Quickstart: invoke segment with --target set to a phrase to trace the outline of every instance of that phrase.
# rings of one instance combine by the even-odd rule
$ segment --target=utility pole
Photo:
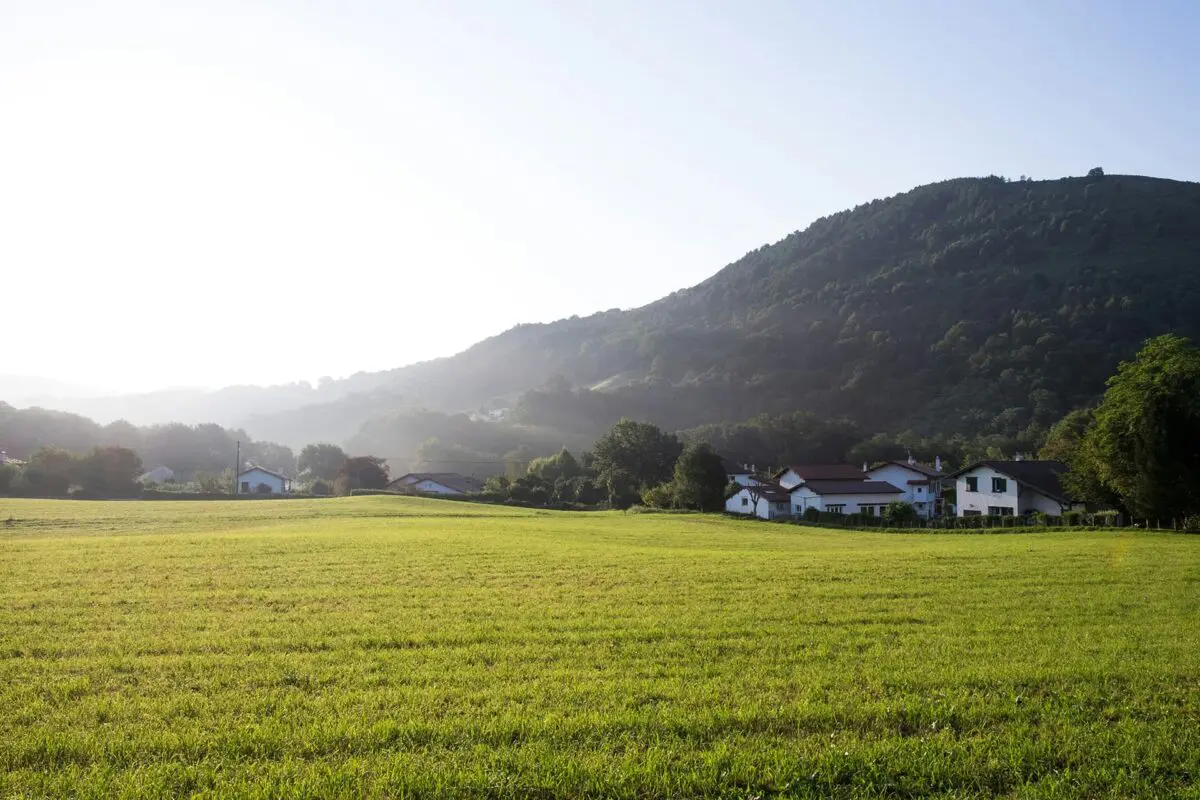
[[[233,484],[233,494],[237,495],[239,491],[238,479],[240,471],[240,439],[236,443],[236,452],[234,468],[232,480]]]

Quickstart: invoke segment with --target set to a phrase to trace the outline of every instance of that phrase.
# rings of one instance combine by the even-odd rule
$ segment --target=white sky
[[[829,212],[931,181],[966,174],[1079,175],[1091,166],[1195,179],[1195,103],[1142,91],[1108,35],[1172,51],[1163,30],[1189,39],[1195,18],[1117,24],[1111,4],[996,3],[991,12],[933,1],[898,10],[884,3],[483,0],[452,2],[177,2],[0,0],[0,315],[10,336],[0,355],[0,374],[39,375],[110,389],[276,382],[388,368],[455,352],[515,324],[642,304],[703,279],[732,260]],[[1066,28],[1087,47],[1055,42]],[[1163,74],[1180,75],[1180,64],[1162,63]]]

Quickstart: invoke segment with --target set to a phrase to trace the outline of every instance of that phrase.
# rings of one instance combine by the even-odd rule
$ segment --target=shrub
[[[332,488],[326,481],[318,479],[313,482],[310,488],[310,493],[317,496],[329,496],[332,492]]]
[[[884,512],[885,519],[894,524],[911,524],[916,522],[920,518],[915,508],[912,504],[900,501],[892,501],[886,508]]]
[[[808,507],[803,513],[803,520],[810,522],[821,522],[822,514],[816,507]]]

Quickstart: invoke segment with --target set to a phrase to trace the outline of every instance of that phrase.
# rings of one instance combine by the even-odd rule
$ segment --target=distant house
[[[277,495],[290,493],[292,486],[292,482],[290,478],[277,472],[257,466],[252,466],[238,474],[238,494],[272,494]]]
[[[137,478],[138,483],[149,484],[149,483],[160,484],[170,482],[175,480],[175,474],[173,470],[165,466],[161,465],[144,473]]]
[[[905,461],[886,461],[875,464],[865,473],[870,480],[884,481],[905,491],[903,496],[897,499],[912,505],[920,517],[928,519],[941,513],[942,483],[943,475],[940,465],[940,458],[934,466],[924,465],[910,458]]]
[[[867,481],[866,465],[860,468],[847,464],[835,464],[831,465],[797,465],[791,466],[779,472],[774,476],[777,482],[785,489],[790,489],[812,480]]]
[[[958,516],[998,515],[1003,516],[1020,515],[1039,512],[1057,516],[1080,505],[1069,498],[1060,481],[1060,476],[1068,470],[1067,464],[1057,461],[1016,460],[1010,461],[989,460],[975,463],[951,475],[956,485]]]
[[[10,464],[18,467],[24,465],[25,462],[21,460],[9,457],[5,450],[0,450],[0,464]]]
[[[476,478],[455,473],[409,473],[389,482],[388,488],[394,490],[405,490],[428,494],[449,495],[464,495],[480,493],[483,489],[483,482]]]
[[[722,460],[729,481],[744,486],[750,485],[752,483],[763,484],[763,478],[759,476],[754,465],[740,464],[724,458]]]
[[[729,513],[751,515],[764,519],[788,518],[792,516],[791,498],[787,490],[777,484],[758,484],[751,487],[743,483],[743,488],[726,501],[725,510]]]
[[[848,514],[861,514],[881,517],[888,504],[905,496],[903,490],[885,481],[857,480],[833,480],[811,479],[791,488],[790,493],[793,516],[802,516],[807,509],[814,508],[821,512]]]

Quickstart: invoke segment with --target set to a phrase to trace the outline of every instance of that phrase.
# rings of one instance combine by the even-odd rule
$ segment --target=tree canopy
[[[1106,491],[1134,515],[1143,518],[1179,519],[1200,513],[1200,352],[1183,336],[1163,335],[1148,342],[1132,361],[1122,363],[1112,378],[1090,425],[1069,457],[1072,470],[1067,485],[1090,500],[1105,500],[1095,494]],[[1068,424],[1078,426],[1079,418]]]

